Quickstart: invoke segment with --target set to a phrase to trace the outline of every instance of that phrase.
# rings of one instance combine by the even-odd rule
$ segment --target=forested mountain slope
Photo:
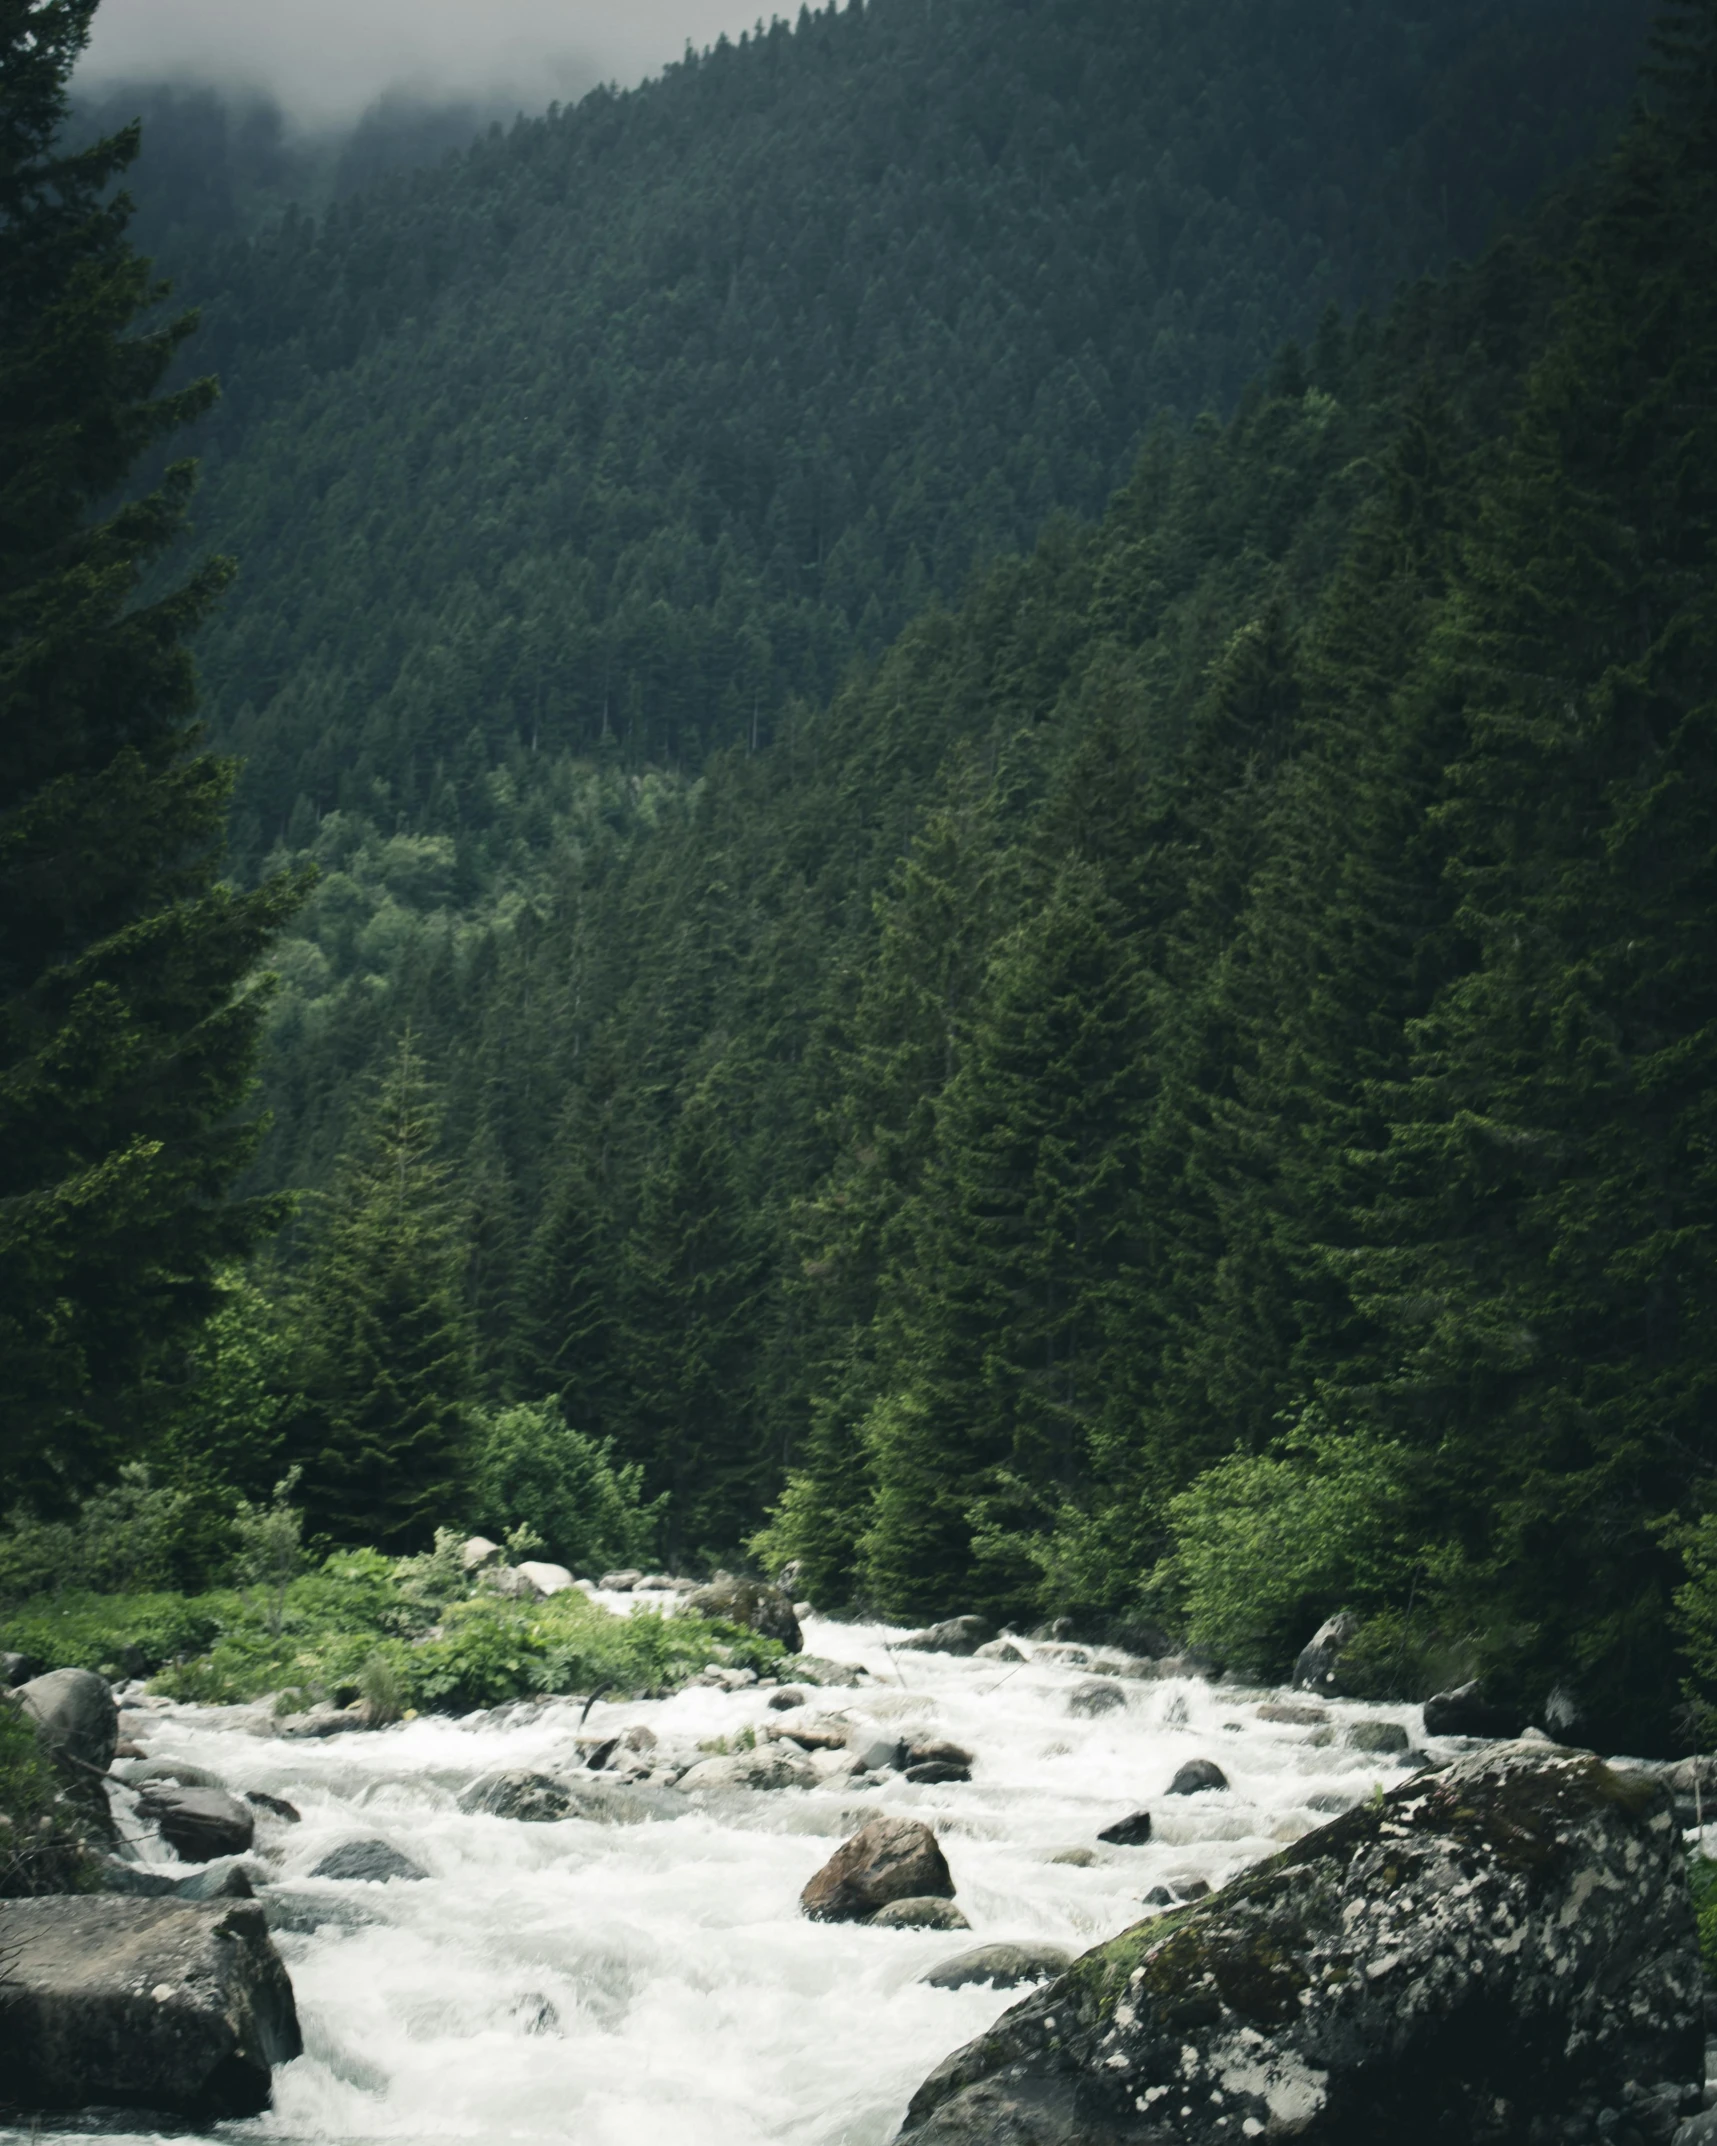
[[[556,1402],[669,1496],[664,1549],[685,1559],[729,1554],[788,1480],[759,1555],[801,1557],[815,1593],[913,1614],[959,1606],[1114,1615],[1157,1601],[1235,1658],[1269,1670],[1331,1600],[1369,1609],[1379,1689],[1481,1669],[1596,1735],[1661,1741],[1677,1688],[1671,1601],[1710,1468],[1712,1035],[1712,657],[1717,9],[1699,0],[1617,156],[1481,262],[1278,356],[1229,421],[1157,430],[1101,523],[1055,523],[1031,557],[994,566],[954,610],[933,607],[823,710],[790,710],[772,745],[717,753],[697,783],[515,747],[498,768],[473,763],[448,832],[384,834],[360,814],[328,814],[307,846],[326,866],[272,1017],[278,1168],[325,1167],[357,1071],[395,1052],[394,1099],[437,1088],[443,1162],[425,1161],[423,1289],[442,1363],[472,1403]],[[311,1210],[299,1227],[306,1282],[238,1319],[232,1349],[274,1348],[290,1398],[250,1466],[316,1456],[349,1369],[330,1340],[327,1235]],[[345,1276],[364,1272],[361,1198],[374,1147],[335,1173]]]
[[[603,94],[261,237],[164,264],[207,313],[197,360],[221,373],[226,397],[208,436],[201,530],[243,560],[243,579],[202,653],[216,731],[246,756],[236,827],[243,863],[334,806],[425,828],[516,739],[540,751],[615,744],[628,765],[697,765],[712,743],[773,737],[792,695],[822,699],[938,592],[954,596],[974,561],[1029,545],[1051,510],[1099,511],[1153,413],[1226,409],[1283,338],[1482,243],[1496,217],[1591,147],[1637,55],[1646,0],[1314,0],[876,0],[719,46],[630,95]]]

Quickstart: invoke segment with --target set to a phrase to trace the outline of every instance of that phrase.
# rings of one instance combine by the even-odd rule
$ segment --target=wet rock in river
[[[909,1743],[906,1752],[906,1764],[910,1767],[932,1764],[939,1764],[968,1769],[973,1765],[973,1752],[950,1741],[935,1739],[925,1739]]]
[[[709,1757],[692,1766],[676,1784],[682,1793],[729,1789],[766,1791],[814,1786],[819,1777],[809,1758],[797,1750],[774,1741],[755,1750]]]
[[[1364,1754],[1382,1756],[1405,1754],[1409,1748],[1409,1739],[1405,1728],[1394,1722],[1379,1720],[1362,1720],[1349,1725],[1344,1740],[1348,1748]]]
[[[949,1899],[937,1896],[906,1897],[890,1903],[869,1918],[871,1927],[896,1929],[969,1930],[971,1926],[963,1912]]]
[[[1492,1747],[1402,1786],[1300,1841],[1193,1908],[1148,1920],[1090,1953],[938,2068],[913,2100],[902,2136],[917,2146],[1109,2146],[1120,2140],[1223,2146],[1241,2138],[1292,2137],[1307,2146],[1362,2140],[1458,2140],[1469,2146],[1561,2146],[1630,2136],[1667,2146],[1680,2114],[1696,2108],[1703,2061],[1700,1966],[1680,1840],[1662,1783],[1613,1771],[1591,1755],[1520,1742]]]
[[[553,1776],[527,1770],[513,1770],[479,1777],[458,1796],[459,1809],[528,1823],[549,1823],[563,1819],[575,1809],[575,1797],[569,1784]]]
[[[600,1591],[626,1593],[636,1591],[643,1576],[637,1569],[625,1569],[607,1573],[601,1576],[598,1583]]]
[[[765,1582],[718,1573],[708,1585],[695,1589],[684,1597],[684,1607],[690,1613],[746,1627],[796,1653],[802,1644],[802,1635],[790,1596],[781,1589]]]
[[[1152,1819],[1149,1810],[1138,1810],[1100,1830],[1097,1835],[1097,1840],[1114,1845],[1134,1846],[1147,1844],[1152,1838]]]
[[[211,1905],[98,1895],[49,1897],[0,1903],[0,1955],[7,1963],[6,2003],[0,2007],[0,2099],[35,2110],[120,2105],[163,2111],[201,2123],[253,2116],[269,2106],[272,2067],[300,2054],[301,2042],[290,1981],[273,1947],[260,1905],[242,1900]]]
[[[958,1765],[943,1761],[928,1761],[907,1764],[902,1775],[907,1782],[917,1785],[932,1785],[966,1783],[972,1779],[969,1765]]]
[[[1263,1703],[1256,1708],[1256,1719],[1272,1724],[1313,1727],[1328,1725],[1329,1713],[1322,1705],[1273,1701]]]
[[[1124,1709],[1127,1703],[1125,1691],[1115,1682],[1095,1679],[1074,1688],[1067,1698],[1067,1712],[1074,1716],[1093,1717],[1109,1712]]]
[[[1292,1677],[1293,1686],[1335,1695],[1341,1693],[1340,1666],[1342,1654],[1360,1631],[1360,1620],[1349,1612],[1342,1612],[1325,1621],[1297,1657]]]
[[[382,1840],[371,1838],[348,1841],[322,1858],[311,1871],[311,1877],[354,1882],[422,1881],[428,1874],[409,1858]]]
[[[951,1990],[976,1985],[1005,1989],[1056,1978],[1072,1964],[1072,1955],[1062,1948],[1046,1944],[998,1942],[977,1947],[930,1969],[917,1979],[928,1987]]]
[[[1166,1792],[1171,1795],[1188,1796],[1201,1793],[1227,1790],[1230,1784],[1221,1768],[1207,1759],[1199,1758],[1184,1763],[1176,1772]]]
[[[776,1711],[786,1711],[803,1706],[807,1703],[807,1694],[805,1690],[790,1686],[779,1689],[772,1693],[767,1703],[770,1709]]]
[[[987,1619],[976,1615],[962,1615],[942,1622],[908,1636],[898,1643],[901,1649],[958,1656],[972,1656],[993,1635],[993,1627]]]
[[[810,1919],[824,1921],[862,1921],[894,1901],[923,1897],[952,1898],[956,1887],[940,1847],[929,1827],[909,1819],[884,1817],[871,1821],[850,1837],[806,1886],[801,1895],[801,1908]]]
[[[1025,1654],[1011,1639],[999,1638],[979,1646],[975,1651],[975,1658],[1011,1664],[1022,1664],[1028,1659]]]
[[[185,1861],[206,1862],[222,1856],[242,1854],[251,1848],[255,1834],[255,1813],[251,1806],[221,1789],[201,1786],[184,1787],[163,1781],[150,1785],[139,1798],[139,1815],[157,1827],[168,1846]]]
[[[102,1858],[97,1868],[101,1891],[137,1897],[208,1901],[225,1898],[254,1898],[254,1889],[243,1866],[230,1862],[218,1862],[205,1869],[178,1878],[162,1871],[151,1871],[112,1855]]]
[[[1526,1724],[1524,1714],[1517,1708],[1491,1701],[1479,1682],[1475,1680],[1426,1700],[1424,1708],[1425,1732],[1431,1736],[1467,1736],[1497,1739],[1517,1737]]]
[[[295,1806],[286,1800],[261,1791],[246,1790],[244,1799],[255,1808],[286,1824],[297,1824],[301,1822],[301,1814]]]

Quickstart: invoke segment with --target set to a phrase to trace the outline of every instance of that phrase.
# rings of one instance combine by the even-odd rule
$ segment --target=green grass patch
[[[655,1694],[671,1690],[715,1661],[765,1672],[785,1657],[779,1644],[737,1627],[692,1616],[613,1615],[576,1590],[525,1603],[468,1583],[441,1558],[394,1560],[366,1551],[335,1555],[276,1594],[230,1589],[193,1596],[62,1594],[27,1603],[0,1619],[0,1644],[49,1664],[152,1677],[155,1688],[183,1701],[229,1704],[278,1693],[283,1710],[330,1699],[343,1703],[364,1695],[382,1712],[465,1711],[535,1694],[588,1692],[598,1688]]]
[[[93,1880],[82,1820],[52,1762],[44,1756],[31,1726],[16,1705],[0,1700],[0,1898],[14,1898],[87,1889]]]

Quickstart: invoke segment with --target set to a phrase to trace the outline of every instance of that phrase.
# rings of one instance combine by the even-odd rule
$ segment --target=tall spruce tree
[[[1437,1449],[1450,1500],[1445,1524],[1467,1552],[1499,1664],[1534,1699],[1555,1679],[1565,1684],[1563,1721],[1593,1739],[1661,1736],[1677,1684],[1668,1607],[1678,1573],[1666,1523],[1706,1491],[1717,1457],[1710,1409],[1717,1376],[1717,1182],[1712,1135],[1717,1076],[1717,696],[1717,3],[1699,0],[1670,11],[1650,111],[1629,130],[1575,254],[1560,323],[1468,543],[1434,665],[1465,705],[1467,733],[1444,808],[1458,921],[1474,953],[1416,1030],[1416,1060],[1384,1160],[1375,1249],[1360,1273],[1399,1344],[1401,1423]]]
[[[417,1549],[431,1537],[436,1524],[455,1524],[470,1475],[471,1407],[475,1385],[474,1342],[462,1285],[467,1253],[439,1144],[439,1112],[408,1033],[378,1090],[338,1171],[303,1286],[302,1311],[313,1413],[307,1447],[305,1492],[313,1523],[338,1541]]]
[[[766,1467],[750,1376],[760,1337],[762,1263],[752,1224],[737,1195],[729,1159],[730,1129],[721,1107],[718,1076],[709,1076],[683,1101],[659,1157],[643,1178],[638,1217],[624,1244],[621,1263],[621,1331],[627,1389],[621,1400],[623,1458],[643,1464],[646,1494],[667,1499],[664,1548],[675,1558],[731,1556],[760,1519]]]
[[[135,128],[73,155],[57,149],[68,76],[86,42],[96,0],[0,0],[0,1494],[62,1495],[135,1451],[148,1426],[150,1384],[177,1379],[190,1335],[218,1302],[213,1274],[279,1217],[278,1203],[228,1198],[256,1137],[234,1114],[251,1086],[261,1001],[241,989],[297,892],[281,881],[245,895],[219,883],[230,765],[199,751],[188,640],[231,572],[210,560],[166,594],[139,601],[144,576],[182,532],[194,468],[178,462],[143,499],[110,506],[138,458],[213,402],[213,382],[159,391],[194,318],[140,327],[166,293],[127,242],[128,200],[110,189],[139,149]]]

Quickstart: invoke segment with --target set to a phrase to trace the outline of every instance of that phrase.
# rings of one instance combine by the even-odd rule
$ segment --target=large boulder
[[[922,1822],[886,1816],[869,1822],[848,1840],[802,1889],[801,1906],[806,1916],[818,1921],[864,1921],[895,1901],[932,1897],[952,1899],[956,1887],[935,1835]]]
[[[976,1615],[962,1615],[939,1623],[910,1635],[898,1643],[901,1649],[969,1657],[994,1636],[994,1628],[987,1619]]]
[[[573,1573],[565,1566],[552,1562],[526,1560],[517,1565],[517,1571],[531,1582],[542,1596],[549,1597],[572,1588],[575,1582]]]
[[[938,2068],[912,2102],[903,2135],[917,2146],[1227,2146],[1244,2138],[1290,2138],[1316,2146],[1375,2140],[1479,2146],[1580,2146],[1601,2140],[1668,2141],[1683,2111],[1698,2107],[1703,2058],[1701,1970],[1680,1839],[1662,1783],[1613,1771],[1592,1755],[1526,1742],[1494,1746],[1364,1804],[1192,1907],[1148,1920],[1091,1953]]]
[[[269,1937],[261,1905],[246,1901],[209,1903],[96,1895],[49,1897],[0,1903],[0,1958],[7,1966],[5,2001],[0,2007],[0,2098],[17,2108],[65,2110],[94,2104],[146,2108],[205,2122],[252,2116],[269,2105],[272,2067],[300,2054],[301,2041],[290,1981]]]
[[[160,1781],[146,1789],[139,1797],[139,1814],[158,1828],[164,1841],[183,1860],[203,1863],[219,1857],[247,1853],[254,1843],[256,1814],[250,1805],[221,1789],[201,1786],[179,1786]]]
[[[39,1741],[55,1758],[104,1774],[114,1759],[118,1735],[118,1711],[109,1682],[93,1672],[80,1669],[58,1669],[18,1685],[14,1697],[32,1723]]]
[[[1527,1724],[1522,1709],[1489,1699],[1477,1679],[1426,1700],[1423,1711],[1427,1736],[1465,1736],[1501,1740],[1516,1738]]]
[[[1325,1621],[1297,1657],[1292,1676],[1294,1688],[1314,1690],[1327,1695],[1340,1695],[1343,1689],[1340,1671],[1342,1654],[1359,1632],[1360,1620],[1350,1613],[1341,1612]]]
[[[802,1647],[802,1634],[790,1594],[769,1583],[718,1573],[710,1583],[685,1595],[684,1606],[691,1613],[746,1627],[782,1645],[794,1654]]]

